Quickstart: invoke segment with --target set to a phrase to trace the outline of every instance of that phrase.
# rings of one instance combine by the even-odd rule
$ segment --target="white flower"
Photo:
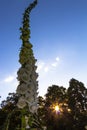
[[[24,96],[20,97],[17,104],[18,108],[22,108],[21,109],[25,107],[26,105],[26,103],[24,97],[22,97]]]
[[[24,83],[23,83],[19,85],[18,84],[17,93],[21,94],[25,94],[27,92],[27,88],[28,89],[26,84]]]

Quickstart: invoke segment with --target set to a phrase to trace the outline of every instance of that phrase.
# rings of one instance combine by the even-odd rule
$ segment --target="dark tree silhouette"
[[[61,129],[64,130],[66,129],[67,118],[65,117],[68,117],[68,111],[67,96],[67,92],[65,88],[64,87],[60,87],[56,85],[52,85],[52,86],[48,88],[47,93],[45,96],[46,96],[45,103],[45,117],[47,128],[47,129],[51,130],[55,129],[56,130],[60,129],[61,130]],[[60,109],[57,113],[54,108],[56,104],[57,105],[58,105]]]
[[[82,129],[84,130],[85,125],[87,125],[87,121],[86,123],[87,119],[87,90],[83,83],[78,81],[79,80],[73,79],[71,79],[69,84],[68,93],[68,104],[71,110],[73,118],[72,120],[73,122],[73,129],[78,130],[82,130]]]
[[[8,123],[8,130],[12,130],[10,129],[15,130],[16,130],[17,127],[21,125],[21,114],[16,105],[18,100],[18,95],[15,93],[9,93],[7,98],[5,99],[7,100],[2,101],[0,111],[0,130],[6,130],[7,127],[6,127]]]

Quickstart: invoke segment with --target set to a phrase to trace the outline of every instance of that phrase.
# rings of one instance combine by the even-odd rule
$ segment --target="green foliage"
[[[86,124],[87,116],[87,90],[82,82],[77,81],[79,80],[72,79],[71,78],[70,83],[68,90],[68,102],[69,106],[72,111],[71,110],[72,118],[73,126],[72,124],[73,129],[80,130],[84,129],[84,127],[87,123]]]
[[[60,129],[64,129],[67,123],[66,124],[68,115],[67,107],[68,109],[67,100],[67,92],[65,88],[64,87],[60,87],[56,85],[53,85],[49,87],[47,91],[45,102],[45,118],[47,129],[51,130],[55,129],[56,130]],[[61,106],[61,111],[57,113],[56,112],[54,109],[54,107],[56,104]]]
[[[0,114],[0,130],[12,130],[10,129],[15,130],[17,129],[15,128],[19,125],[21,125],[20,118],[20,109],[19,111],[16,105],[16,104],[18,100],[18,95],[14,93],[9,93],[9,94],[6,100],[2,101],[1,105]]]
[[[50,103],[51,105],[54,101],[54,103],[58,102],[59,103],[64,102],[64,101],[66,98],[66,89],[64,87],[60,87],[56,85],[52,85],[52,86],[48,88],[47,93],[45,96],[46,96],[46,100],[48,105]],[[48,102],[49,102],[49,103],[48,104]]]
[[[26,45],[26,43],[24,47],[21,47],[21,51],[20,51],[20,60],[19,61],[22,65],[28,62],[28,61],[31,65],[33,60],[34,60],[33,52],[32,49],[30,49],[29,44]],[[28,46],[26,47],[26,46]],[[31,60],[32,59],[32,60]]]
[[[78,81],[74,79],[71,79],[70,82],[69,88],[67,89],[63,88],[65,87],[60,87],[56,85],[51,85],[53,86],[48,87],[47,94],[46,92],[44,103],[42,98],[40,98],[40,102],[42,99],[42,105],[41,103],[39,104],[43,106],[41,107],[40,105],[40,110],[39,115],[40,113],[41,117],[45,117],[43,119],[45,122],[46,127],[47,125],[47,129],[51,130],[55,129],[56,130],[60,129],[61,130],[85,130],[85,127],[87,123],[86,120],[87,122],[87,90],[83,83]],[[60,109],[59,113],[56,113],[53,107],[54,104],[58,104],[60,108]]]
[[[30,27],[29,22],[30,24],[30,20],[29,16],[32,9],[36,6],[37,2],[37,0],[33,0],[35,1],[29,5],[27,9],[25,9],[25,11],[23,15],[23,22],[21,23],[24,25],[20,28],[21,34],[20,39],[21,39],[23,44],[20,51],[19,57],[20,57],[19,61],[22,65],[27,63],[28,61],[31,65],[32,61],[33,60],[34,60],[33,52],[32,49],[32,45],[29,40],[30,38]]]

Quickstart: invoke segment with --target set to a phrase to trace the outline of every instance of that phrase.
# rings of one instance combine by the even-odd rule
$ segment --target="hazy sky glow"
[[[30,40],[33,45],[33,49],[35,57],[37,60],[37,64],[38,68],[37,71],[39,74],[38,80],[39,82],[39,93],[40,95],[44,95],[47,91],[47,87],[53,84],[55,84],[61,86],[68,87],[69,85],[69,81],[72,77],[82,82],[87,86],[87,0],[39,0],[38,3],[37,7],[32,11],[31,16],[31,38]],[[17,75],[16,74],[20,65],[18,62],[19,56],[20,47],[21,47],[20,33],[19,29],[21,25],[22,19],[22,15],[25,9],[32,0],[1,0],[0,3],[0,57],[1,61],[0,66],[0,95],[3,99],[7,96],[9,92],[13,92],[16,90],[17,86],[18,83],[16,79]]]

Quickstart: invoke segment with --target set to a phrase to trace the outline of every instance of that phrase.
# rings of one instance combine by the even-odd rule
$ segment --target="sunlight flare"
[[[59,106],[57,104],[54,108],[56,112],[59,112],[60,110]]]

